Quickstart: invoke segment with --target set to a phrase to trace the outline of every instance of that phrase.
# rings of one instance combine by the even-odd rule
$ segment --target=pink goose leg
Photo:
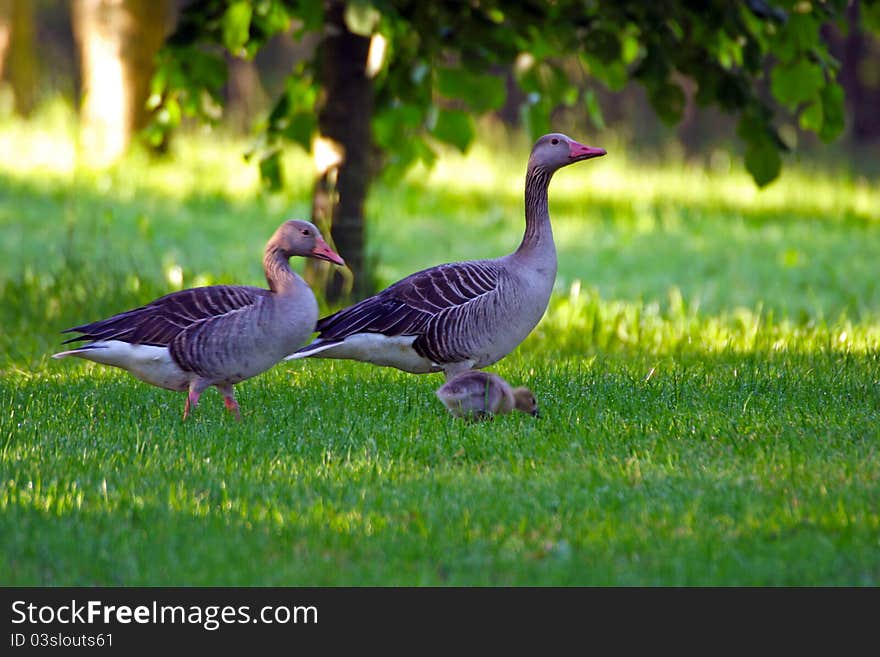
[[[187,396],[184,409],[183,416],[183,420],[186,420],[190,413],[190,408],[195,409],[196,405],[197,406],[200,394],[196,392],[190,391]]]
[[[216,386],[223,395],[226,409],[235,415],[236,420],[241,421],[241,416],[239,406],[236,400],[235,401],[233,386],[230,384],[224,384]]]
[[[190,411],[195,409],[198,403],[201,394],[207,386],[207,383],[197,378],[190,382],[189,390],[185,404],[183,416],[183,420],[186,420],[190,413]]]

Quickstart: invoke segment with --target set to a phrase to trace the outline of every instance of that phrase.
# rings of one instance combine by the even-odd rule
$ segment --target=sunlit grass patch
[[[555,297],[544,319],[530,339],[529,346],[536,350],[562,354],[629,353],[635,352],[662,355],[710,355],[725,352],[739,353],[774,352],[877,353],[880,349],[880,323],[854,322],[845,316],[829,321],[796,322],[788,318],[779,318],[761,308],[730,308],[716,315],[705,315],[699,307],[689,306],[677,288],[670,288],[666,302],[643,303],[603,299],[595,289],[584,289],[578,280],[570,286],[568,295]]]

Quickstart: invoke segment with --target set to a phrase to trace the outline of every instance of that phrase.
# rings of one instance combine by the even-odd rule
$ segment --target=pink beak
[[[601,148],[596,148],[587,146],[572,140],[570,143],[570,151],[569,156],[572,161],[578,161],[606,155],[606,151]]]
[[[310,253],[311,256],[317,259],[326,260],[338,265],[345,266],[344,260],[334,251],[333,251],[321,237],[317,237],[315,246]]]

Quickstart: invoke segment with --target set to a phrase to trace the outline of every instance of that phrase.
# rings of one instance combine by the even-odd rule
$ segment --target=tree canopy
[[[695,80],[699,105],[715,105],[739,118],[737,135],[745,142],[745,164],[759,186],[771,182],[781,170],[780,152],[787,149],[774,124],[780,111],[797,115],[800,126],[830,141],[843,130],[843,93],[836,81],[837,65],[820,38],[821,25],[838,17],[846,2],[745,1],[637,2],[564,0],[508,3],[497,1],[435,3],[416,0],[350,0],[344,7],[344,21],[352,33],[381,40],[372,42],[385,50],[375,81],[372,139],[383,153],[383,166],[399,170],[418,160],[429,162],[436,157],[432,139],[465,150],[474,138],[474,116],[500,108],[506,100],[505,81],[498,73],[512,66],[517,84],[526,95],[521,114],[531,137],[549,131],[551,111],[558,106],[581,108],[598,128],[604,124],[594,93],[575,81],[585,75],[617,91],[633,78],[643,85],[657,114],[670,125],[680,121],[685,104],[682,76]],[[328,3],[305,0],[195,0],[184,9],[179,25],[162,52],[151,103],[159,109],[153,135],[176,126],[185,114],[211,121],[219,116],[226,73],[222,50],[250,59],[277,33],[292,29],[296,38],[323,30]],[[258,155],[265,180],[280,185],[279,148],[288,141],[309,149],[317,126],[317,104],[320,93],[320,59],[302,60],[290,74],[284,93],[275,101]]]
[[[292,68],[249,156],[259,161],[262,179],[274,188],[283,185],[281,152],[287,142],[332,153],[316,174],[311,218],[327,234],[348,263],[354,279],[324,270],[305,271],[312,286],[323,286],[328,299],[369,294],[372,286],[365,251],[364,205],[369,183],[380,170],[397,176],[418,160],[430,164],[437,156],[437,144],[450,144],[464,151],[475,138],[475,117],[502,108],[508,97],[507,75],[512,75],[522,100],[519,109],[527,132],[534,138],[551,130],[552,112],[561,106],[588,116],[597,129],[603,127],[603,114],[589,80],[619,91],[632,79],[643,85],[655,113],[670,126],[681,121],[686,105],[685,85],[695,89],[696,104],[712,105],[737,118],[745,165],[758,185],[767,185],[779,175],[786,144],[777,130],[780,113],[796,117],[801,127],[828,141],[844,128],[844,95],[837,81],[838,65],[820,34],[825,23],[842,20],[847,0],[728,1],[555,0],[442,2],[415,0],[195,0],[184,8],[177,28],[161,51],[149,105],[157,111],[149,135],[158,143],[187,115],[213,122],[221,117],[228,55],[252,59],[274,35],[284,32],[317,45]]]

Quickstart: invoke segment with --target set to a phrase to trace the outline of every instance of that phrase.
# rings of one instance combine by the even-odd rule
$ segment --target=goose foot
[[[234,414],[236,420],[240,421],[241,417],[239,405],[235,399],[232,385],[218,385],[217,387],[223,396],[224,400],[224,404],[227,410]]]
[[[224,396],[224,402],[226,409],[234,414],[236,420],[241,421],[241,416],[239,406],[237,402],[233,397],[229,396]]]
[[[183,420],[186,420],[190,413],[190,411],[196,409],[201,394],[210,383],[200,378],[196,378],[190,381],[188,395],[185,404],[183,416]]]
[[[186,420],[190,413],[191,409],[194,410],[198,403],[200,395],[200,393],[194,391],[190,391],[187,396],[184,409],[183,416],[183,420]]]

